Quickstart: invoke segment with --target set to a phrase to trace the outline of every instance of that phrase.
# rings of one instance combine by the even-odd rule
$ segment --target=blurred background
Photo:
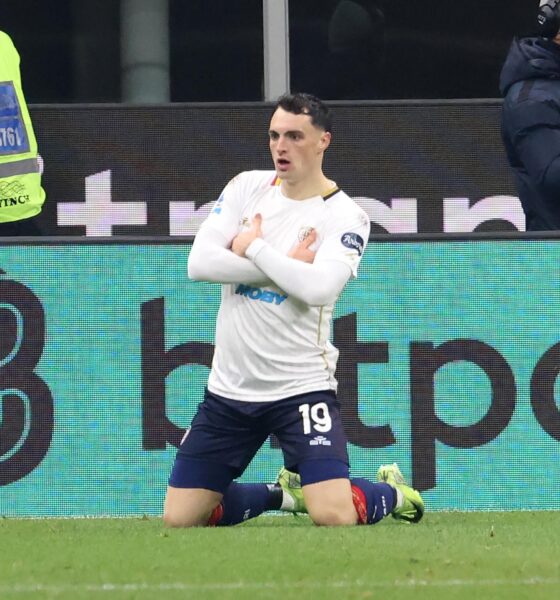
[[[263,44],[268,31],[279,30],[278,15],[289,5],[286,27],[291,90],[311,92],[327,100],[498,98],[498,75],[513,34],[527,33],[535,19],[537,0],[290,0],[58,0],[2,0],[0,28],[10,35],[21,54],[24,88],[28,103],[183,102],[262,101],[265,97]],[[267,28],[262,8],[268,6],[272,18]],[[143,81],[141,90],[134,82],[135,75]],[[142,15],[150,14],[148,22]]]

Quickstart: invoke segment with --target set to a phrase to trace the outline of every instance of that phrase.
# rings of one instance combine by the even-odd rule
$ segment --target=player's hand
[[[288,257],[308,263],[313,263],[317,251],[310,250],[310,246],[317,240],[317,233],[313,228],[309,234],[288,253]]]
[[[249,245],[257,238],[262,238],[262,214],[256,214],[252,220],[251,225],[249,229],[239,234],[233,239],[231,248],[234,253],[241,257],[245,257],[245,253]]]

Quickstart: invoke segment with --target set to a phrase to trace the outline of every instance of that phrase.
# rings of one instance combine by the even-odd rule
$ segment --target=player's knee
[[[179,528],[198,527],[207,525],[209,517],[208,513],[204,515],[190,513],[184,510],[175,510],[166,507],[163,516],[163,522],[166,527],[171,528]]]
[[[164,512],[163,517],[163,522],[166,527],[171,528],[175,528],[188,527],[189,525],[184,519],[180,518],[180,516],[171,512]]]
[[[191,515],[188,515],[182,512],[166,509],[163,515],[163,522],[166,527],[171,528],[180,528],[193,527],[199,525],[198,520],[191,517]]]
[[[163,522],[166,527],[177,528],[198,527],[207,525],[214,509],[219,505],[222,495],[209,490],[184,488],[177,488],[169,486],[164,504],[163,515]]]
[[[320,526],[342,526],[355,525],[357,522],[357,518],[355,510],[352,505],[346,506],[324,505],[312,508],[311,511],[308,507],[309,515],[314,524]]]
[[[186,501],[180,496],[177,498],[168,496],[164,505],[163,518],[163,522],[166,527],[173,528],[178,528],[199,527],[207,525],[213,509],[213,507],[204,503],[199,503]]]
[[[356,524],[357,520],[357,515],[353,503],[350,483],[348,479],[341,477],[340,478],[325,480],[303,486],[303,492],[309,515],[312,520],[316,525],[333,526],[343,526]]]

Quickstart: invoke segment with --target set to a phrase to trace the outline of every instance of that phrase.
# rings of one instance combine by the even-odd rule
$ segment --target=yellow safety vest
[[[20,57],[10,37],[0,30],[0,222],[11,222],[32,217],[40,212],[45,199],[45,193],[41,185],[41,178],[38,160],[37,144],[21,84]]]

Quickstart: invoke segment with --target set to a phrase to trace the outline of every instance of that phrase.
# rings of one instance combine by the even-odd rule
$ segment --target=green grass
[[[0,599],[176,599],[320,599],[370,598],[419,600],[488,599],[553,599],[560,589],[560,512],[519,512],[515,513],[429,513],[419,525],[405,525],[388,518],[374,527],[316,528],[304,517],[261,517],[238,527],[182,530],[166,530],[159,519],[24,520],[0,519]]]

